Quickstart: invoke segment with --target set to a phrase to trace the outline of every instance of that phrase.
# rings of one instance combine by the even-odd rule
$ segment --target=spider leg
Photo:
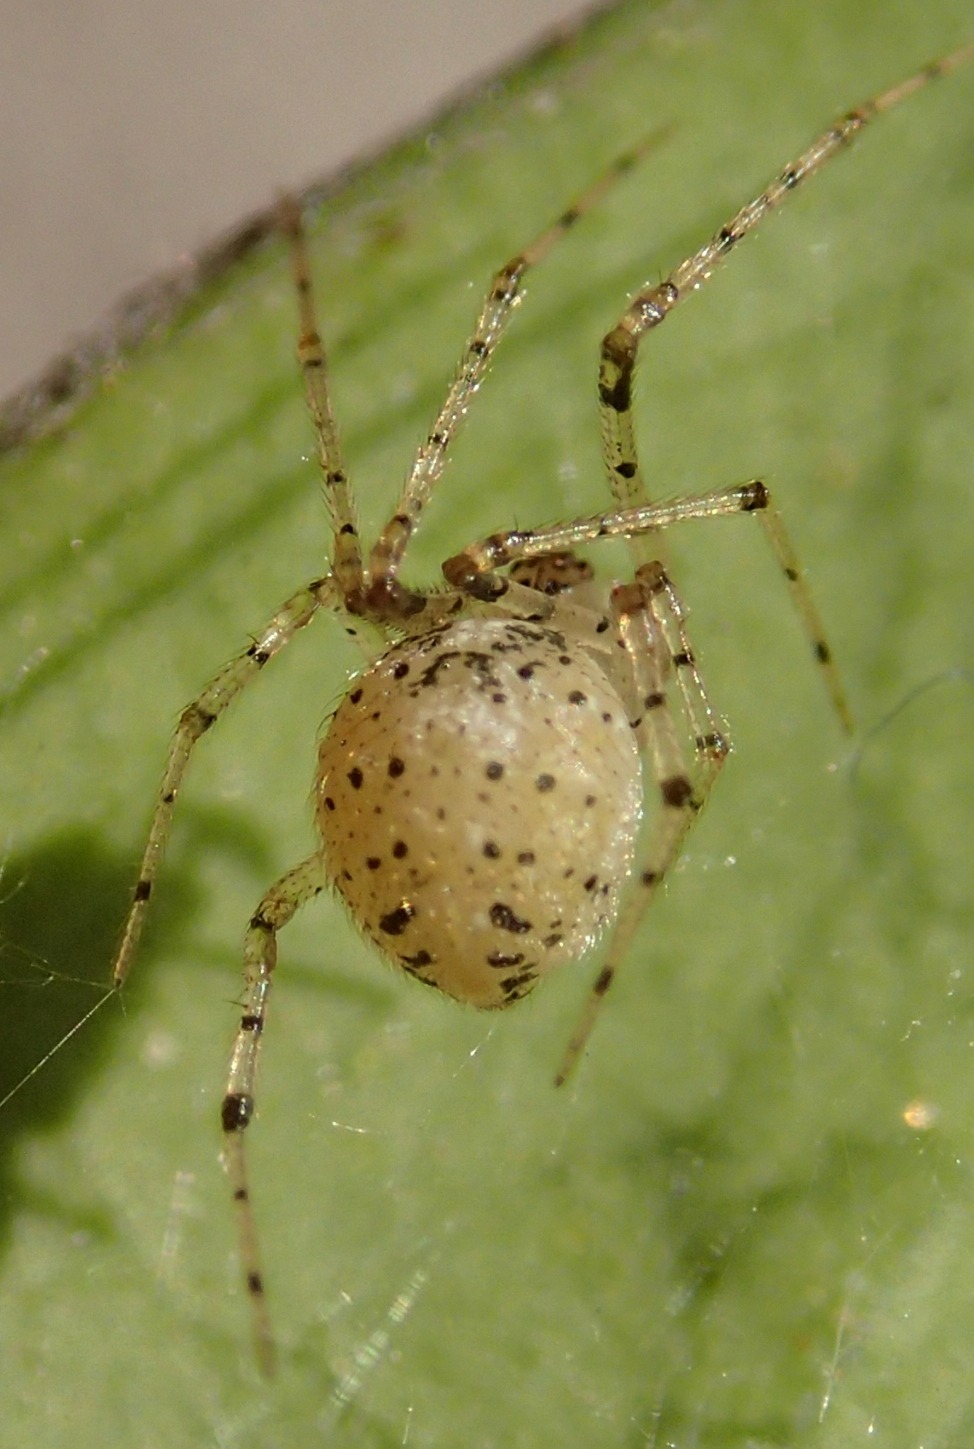
[[[332,577],[313,581],[284,601],[246,650],[222,668],[180,715],[157,796],[134,896],[112,968],[112,984],[117,990],[125,983],[134,959],[166,845],[170,835],[174,808],[182,780],[196,744],[244,689],[314,616],[322,606],[338,610],[341,601]]]
[[[574,1068],[595,1023],[598,1011],[643,917],[674,863],[714,784],[729,751],[729,742],[722,731],[700,729],[700,719],[713,723],[714,714],[694,664],[683,621],[683,610],[661,565],[653,562],[638,569],[634,582],[613,589],[612,609],[619,640],[625,648],[637,714],[632,722],[643,759],[649,764],[658,790],[660,807],[638,878],[638,888],[627,897],[613,933],[606,959],[596,978],[581,1017],[568,1045],[554,1083],[561,1086]],[[674,674],[679,678],[689,667],[693,672],[694,689],[683,691],[694,726],[695,767],[692,778],[687,769],[667,688],[667,678]],[[676,654],[666,642],[669,629],[676,632],[680,647]]]
[[[363,580],[362,553],[352,494],[343,462],[337,426],[332,409],[325,353],[318,328],[308,249],[299,204],[289,196],[284,196],[279,205],[280,224],[290,244],[294,280],[298,301],[300,332],[297,353],[304,381],[308,407],[316,433],[323,489],[333,535],[332,571],[346,601],[350,601],[362,592]]]
[[[730,749],[723,724],[713,707],[699,670],[686,628],[686,611],[661,561],[656,560],[637,568],[636,579],[650,590],[654,611],[661,621],[673,671],[698,758],[719,755],[721,763]]]
[[[254,1115],[256,1072],[269,992],[277,957],[277,934],[301,906],[320,892],[327,884],[321,857],[316,853],[285,874],[264,896],[250,922],[244,940],[244,991],[241,1018],[233,1047],[221,1115],[225,1143],[224,1164],[230,1180],[237,1218],[242,1269],[252,1307],[258,1362],[268,1377],[274,1372],[274,1346],[266,1300],[256,1224],[252,1208],[243,1134]]]
[[[569,551],[580,545],[608,537],[638,538],[689,520],[707,519],[742,513],[758,513],[789,590],[831,700],[845,731],[851,730],[851,715],[819,614],[781,518],[765,485],[759,480],[662,504],[649,504],[552,524],[535,530],[513,530],[490,535],[442,564],[446,581],[483,602],[498,603],[513,586],[498,570],[521,559]]]
[[[489,366],[495,350],[520,301],[524,278],[639,160],[664,139],[668,131],[659,128],[627,152],[618,156],[604,173],[524,249],[502,266],[493,278],[472,336],[468,340],[452,383],[424,444],[419,448],[395,510],[372,550],[368,569],[374,582],[396,578],[408,542],[446,464],[447,454]]]
[[[900,83],[875,96],[842,117],[794,161],[783,168],[764,191],[735,214],[705,245],[678,265],[662,283],[639,291],[602,343],[599,379],[599,399],[603,457],[612,490],[622,506],[641,507],[649,499],[639,465],[632,410],[632,386],[638,348],[645,335],[661,324],[677,304],[699,288],[745,236],[759,226],[788,197],[857,138],[865,126],[879,114],[888,111],[926,85],[974,59],[974,44],[970,44],[932,63]]]

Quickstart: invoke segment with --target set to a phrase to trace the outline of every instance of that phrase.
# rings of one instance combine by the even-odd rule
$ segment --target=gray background
[[[277,189],[328,173],[415,123],[453,93],[540,40],[553,26],[585,9],[577,0],[323,0],[116,0],[0,0],[0,398],[35,373],[74,335],[90,327],[118,296],[270,199]]]

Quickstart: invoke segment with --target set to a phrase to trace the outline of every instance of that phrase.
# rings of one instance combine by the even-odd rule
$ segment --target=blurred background
[[[126,291],[212,238],[285,187],[326,175],[434,113],[445,101],[590,8],[574,0],[479,0],[476,5],[438,0],[275,0],[272,5],[229,0],[39,0],[28,6],[0,4],[0,198],[0,399],[38,372],[73,336],[85,331]]]

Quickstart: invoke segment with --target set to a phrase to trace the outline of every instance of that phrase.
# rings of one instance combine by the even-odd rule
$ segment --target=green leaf
[[[649,342],[641,363],[638,423],[649,485],[662,498],[760,476],[771,485],[810,573],[861,729],[853,747],[840,738],[763,540],[749,519],[689,525],[666,540],[709,688],[730,722],[737,753],[610,996],[581,1070],[561,1093],[550,1082],[596,967],[565,972],[513,1013],[465,1012],[383,969],[332,901],[309,907],[284,934],[249,1147],[281,1372],[270,1386],[256,1377],[219,1147],[218,1111],[236,1011],[241,930],[265,886],[309,851],[314,739],[356,664],[350,644],[327,619],[307,630],[222,722],[194,759],[146,945],[123,1000],[110,999],[48,1063],[41,1058],[99,997],[122,919],[168,736],[179,709],[297,585],[321,571],[328,543],[294,353],[294,304],[284,248],[272,237],[213,274],[176,316],[112,370],[66,424],[0,463],[3,728],[2,1074],[8,1086],[41,1067],[2,1110],[3,1427],[18,1444],[441,1446],[957,1446],[974,1443],[971,1172],[972,686],[974,68],[912,98],[807,187]],[[539,271],[474,409],[409,563],[410,582],[435,584],[440,560],[483,532],[597,510],[603,498],[594,389],[598,341],[638,285],[667,273],[838,113],[968,37],[966,5],[742,3],[614,7],[325,195],[312,241],[336,404],[366,532],[380,526],[445,386],[489,275],[640,134],[669,123],[673,133]]]

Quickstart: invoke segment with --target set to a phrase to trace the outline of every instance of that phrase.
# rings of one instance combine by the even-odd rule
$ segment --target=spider
[[[818,615],[780,517],[760,480],[662,504],[650,500],[639,468],[631,400],[639,344],[791,193],[855,139],[870,120],[974,57],[973,43],[925,67],[842,117],[662,282],[637,293],[602,342],[598,386],[603,458],[612,494],[610,510],[541,528],[497,531],[443,562],[444,585],[430,591],[410,588],[399,578],[406,554],[475,393],[521,297],[525,277],[661,134],[625,153],[551,225],[496,272],[440,412],[416,456],[393,513],[369,550],[362,545],[332,409],[300,208],[289,198],[279,208],[292,259],[300,326],[298,355],[317,443],[332,540],[329,569],[283,602],[246,650],[219,671],[180,716],[156,803],[133,900],[112,973],[116,990],[129,975],[170,830],[175,801],[194,747],[240,693],[319,611],[339,617],[353,634],[361,621],[377,628],[388,646],[350,685],[320,740],[314,783],[316,848],[268,889],[248,923],[244,941],[244,996],[222,1104],[224,1158],[236,1207],[240,1247],[260,1366],[271,1373],[274,1350],[244,1148],[245,1130],[254,1116],[256,1069],[281,928],[329,883],[382,954],[419,981],[478,1008],[504,1008],[523,997],[554,967],[584,955],[607,933],[609,946],[555,1080],[561,1085],[577,1061],[643,914],[667,877],[726,760],[730,743],[707,692],[688,636],[684,606],[660,556],[659,533],[679,523],[750,513],[761,519],[841,723],[850,728],[849,713]],[[633,577],[600,591],[579,549],[606,537],[629,540]],[[640,823],[647,784],[657,807],[645,832]]]

